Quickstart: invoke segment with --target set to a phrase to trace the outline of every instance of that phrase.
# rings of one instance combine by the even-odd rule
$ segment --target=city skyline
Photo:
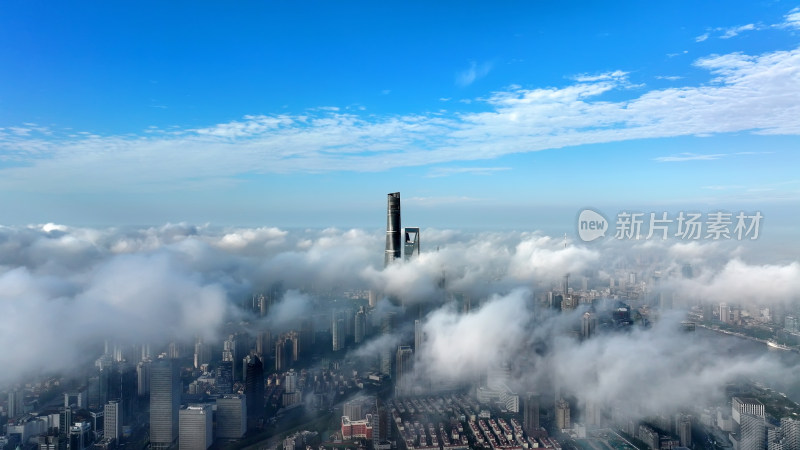
[[[53,450],[298,448],[570,450],[800,450],[800,241],[797,235],[800,205],[800,2],[654,2],[369,3],[162,3],[146,0],[135,5],[94,2],[54,5],[33,1],[4,4],[0,16],[0,170],[0,450]]]

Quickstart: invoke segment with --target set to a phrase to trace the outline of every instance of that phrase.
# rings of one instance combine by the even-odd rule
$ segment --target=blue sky
[[[791,229],[800,206],[800,138],[800,2],[767,2],[485,2],[351,2],[238,2],[232,5],[203,2],[79,2],[67,4],[7,2],[0,9],[0,173],[0,225],[54,222],[81,225],[144,225],[177,222],[294,227],[382,227],[386,192],[401,191],[406,225],[561,230],[571,225],[580,207],[661,211],[730,209],[761,210],[778,225]]]

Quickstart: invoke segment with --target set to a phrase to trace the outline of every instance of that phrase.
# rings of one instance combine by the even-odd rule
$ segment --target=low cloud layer
[[[282,292],[264,322],[279,329],[308,314],[328,293],[354,289],[371,289],[409,305],[424,305],[426,345],[416,356],[426,375],[455,382],[476,382],[492,367],[510,363],[516,390],[562,389],[585,400],[603,403],[635,393],[645,411],[660,405],[677,406],[695,398],[711,398],[728,381],[761,373],[784,375],[786,369],[773,359],[719,352],[719,345],[676,332],[682,313],[664,313],[651,329],[604,335],[579,343],[573,332],[579,313],[555,315],[535,307],[544,292],[560,285],[566,272],[577,289],[585,278],[588,288],[600,289],[633,273],[649,286],[649,295],[673,295],[677,307],[689,307],[704,301],[737,303],[745,309],[751,305],[797,305],[800,288],[800,262],[764,264],[756,248],[723,243],[618,242],[583,246],[531,232],[466,232],[455,230],[422,229],[426,245],[418,259],[383,268],[383,233],[379,230],[283,230],[275,228],[217,228],[179,224],[137,229],[88,229],[49,224],[29,227],[0,227],[0,304],[5,324],[0,330],[0,368],[0,385],[17,382],[28,374],[69,370],[91,361],[103,339],[113,336],[118,342],[164,344],[173,339],[189,340],[198,335],[214,340],[229,320],[251,320],[237,306],[280,285]],[[414,334],[408,327],[398,327],[399,332],[369,340],[350,354],[374,359],[381,348],[392,347]],[[472,302],[468,314],[448,300],[459,296]],[[693,278],[683,278],[682,268],[691,263]],[[393,307],[384,301],[380,309]]]

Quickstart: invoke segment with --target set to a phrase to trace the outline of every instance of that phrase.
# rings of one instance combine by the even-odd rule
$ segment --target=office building
[[[247,429],[247,410],[246,397],[242,395],[224,395],[216,400],[216,429],[215,436],[219,439],[239,439],[243,437]]]
[[[213,426],[212,407],[208,404],[190,405],[184,408],[180,409],[179,418],[179,450],[205,450],[213,444]]]
[[[233,361],[221,361],[216,369],[216,374],[215,387],[217,392],[221,394],[228,394],[232,393],[233,383]]]
[[[248,355],[245,359],[246,366],[245,375],[245,389],[246,401],[248,409],[248,417],[253,418],[263,417],[265,400],[264,394],[265,390],[263,365],[258,355]]]
[[[764,405],[757,399],[749,397],[733,397],[731,402],[732,406],[732,411],[731,416],[734,422],[741,425],[740,416],[745,413],[761,417],[765,417],[765,412]]]
[[[738,442],[738,450],[764,450],[766,447],[766,424],[764,416],[760,416],[744,412],[740,414],[740,430]]]
[[[182,389],[178,365],[173,359],[158,360],[152,364],[150,374],[151,381],[150,390],[150,440],[152,450],[165,450],[174,444],[178,437],[179,425],[179,411]]]
[[[122,432],[122,426],[123,422],[122,413],[122,406],[118,400],[110,400],[104,407],[104,429],[105,437],[114,439],[119,442]]]

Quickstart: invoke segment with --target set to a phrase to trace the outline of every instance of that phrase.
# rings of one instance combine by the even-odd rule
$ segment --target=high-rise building
[[[110,400],[104,407],[104,429],[105,437],[115,439],[118,443],[122,433],[122,409],[119,400]]]
[[[219,439],[239,439],[243,437],[247,429],[247,410],[246,397],[242,395],[225,395],[216,399],[216,427],[215,436]]]
[[[332,345],[333,351],[339,351],[343,349],[345,345],[345,324],[343,319],[339,317],[339,313],[334,313],[332,323]]]
[[[800,450],[800,420],[789,418],[782,418],[780,427],[781,441],[783,450]]]
[[[764,415],[760,416],[747,413],[741,413],[740,420],[739,450],[764,450],[766,447],[766,425]]]
[[[151,366],[150,405],[150,433],[151,449],[156,450],[165,450],[174,444],[178,437],[179,425],[179,411],[182,389],[177,362],[172,359],[155,361]]]
[[[692,447],[692,419],[690,415],[684,414],[680,414],[676,422],[676,431],[679,438],[680,444],[683,447]]]
[[[365,417],[363,409],[363,401],[356,399],[344,403],[343,408],[343,413],[342,415],[350,418],[350,420],[357,421],[364,419]]]
[[[396,360],[395,369],[396,373],[395,378],[395,388],[398,396],[409,395],[412,393],[413,383],[412,371],[413,367],[413,349],[409,346],[399,346],[396,353]]]
[[[648,426],[644,425],[640,425],[638,431],[638,435],[639,439],[645,443],[651,450],[659,450],[660,446],[660,437],[658,432],[652,428]]]
[[[23,414],[24,409],[23,408],[23,391],[19,389],[14,389],[8,393],[8,418],[15,418]]]
[[[255,355],[248,355],[245,359],[246,364],[245,381],[245,389],[246,401],[248,409],[248,417],[253,418],[258,418],[263,416],[265,399],[264,394],[264,376],[263,365],[259,357]]]
[[[402,250],[400,233],[401,225],[400,192],[387,194],[387,223],[386,234],[385,257],[385,266],[387,266],[396,260],[400,259]]]
[[[754,398],[748,397],[733,397],[731,402],[732,410],[731,416],[734,422],[741,425],[741,419],[740,421],[741,414],[745,413],[761,417],[765,417],[765,409],[763,403]]]
[[[298,384],[298,374],[293,369],[285,374],[284,381],[284,388],[285,392],[289,393],[293,393],[297,391],[298,387],[297,382]]]
[[[380,369],[382,373],[390,376],[393,374],[392,369],[393,352],[387,345],[380,353]],[[396,314],[393,312],[388,312],[383,317],[381,321],[381,334],[385,336],[391,335],[395,327]]]
[[[137,395],[141,397],[149,396],[150,382],[150,371],[152,362],[149,359],[138,362],[136,370],[137,376]]]
[[[593,336],[596,332],[597,324],[597,317],[592,313],[587,311],[583,315],[581,321],[581,336],[584,340],[589,338]]]
[[[203,341],[205,340],[199,335],[196,339],[194,350],[194,367],[199,369],[205,364],[210,363],[212,355],[211,354],[211,346]]]
[[[724,323],[729,323],[730,321],[730,310],[727,304],[728,303],[720,303],[719,306],[719,320]]]
[[[233,383],[233,361],[221,361],[216,369],[216,374],[215,387],[218,393],[223,394],[228,394],[232,393]]]
[[[92,425],[88,422],[75,422],[70,430],[69,446],[70,450],[86,450],[93,441],[91,434]]]
[[[67,450],[68,441],[66,437],[62,434],[55,435],[54,433],[50,435],[40,435],[38,438],[38,450]]]
[[[190,405],[179,410],[179,450],[205,450],[213,444],[213,426],[212,407],[208,404]]]
[[[560,430],[567,429],[571,428],[570,411],[570,406],[568,402],[564,399],[560,399],[556,404],[556,421],[557,429]]]
[[[404,259],[408,261],[419,256],[420,252],[420,227],[405,227]]]
[[[528,392],[523,399],[523,430],[529,435],[540,428],[540,422],[540,395],[538,394]]]
[[[414,343],[414,351],[419,354],[424,343],[426,339],[426,337],[423,326],[423,322],[420,320],[415,320],[414,323],[415,340]]]
[[[63,407],[59,409],[59,434],[63,436],[68,436],[70,432],[70,428],[73,422],[73,409],[70,407]]]
[[[366,333],[366,315],[362,306],[355,315],[354,324],[354,340],[355,344],[360,344],[364,340]]]
[[[285,338],[281,336],[275,343],[275,371],[281,372],[287,369],[288,367],[285,342]]]
[[[231,334],[223,343],[222,361],[230,361],[232,364],[232,372],[233,380],[242,380],[242,374],[236,372],[236,361],[240,361],[239,346],[236,334]]]

